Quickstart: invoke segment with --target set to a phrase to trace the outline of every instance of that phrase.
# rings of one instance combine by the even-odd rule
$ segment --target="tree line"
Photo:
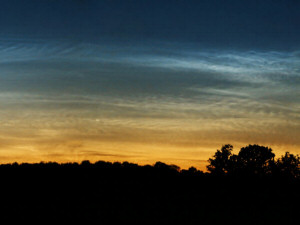
[[[287,152],[279,158],[275,159],[275,155],[271,148],[255,144],[246,146],[241,148],[238,154],[233,154],[233,146],[230,144],[225,144],[221,149],[216,151],[212,157],[208,159],[207,172],[205,173],[191,166],[188,170],[182,169],[178,166],[173,164],[169,165],[159,161],[152,165],[147,165],[141,166],[137,164],[126,162],[111,162],[99,161],[92,163],[86,159],[80,163],[75,162],[69,163],[64,163],[60,164],[56,162],[42,162],[33,164],[23,163],[4,164],[0,165],[0,169],[6,168],[41,169],[56,169],[60,168],[71,169],[95,169],[100,170],[103,172],[111,170],[127,172],[134,172],[138,171],[142,173],[163,173],[189,175],[204,175],[240,177],[260,177],[264,176],[293,178],[300,179],[300,156]]]
[[[255,144],[246,146],[241,148],[238,154],[233,154],[233,145],[227,144],[222,146],[221,150],[217,150],[213,156],[213,157],[208,160],[209,164],[207,168],[210,173],[216,175],[247,176],[282,176],[292,178],[300,178],[300,159],[299,155],[295,155],[288,152],[287,151],[284,155],[277,159],[275,159],[275,155],[271,148]]]
[[[181,169],[177,166],[158,162],[152,165],[142,165],[126,162],[111,162],[99,161],[92,163],[86,160],[79,163],[74,162],[70,163],[43,162],[31,164],[25,163],[0,164],[0,193],[2,193],[0,207],[2,221],[38,223],[45,221],[55,224],[63,223],[68,224],[76,223],[89,224],[189,224],[241,224],[245,225],[260,224],[299,224],[300,181],[299,176],[299,156],[288,153],[277,159],[270,148],[257,145],[251,145],[241,148],[238,154],[233,154],[233,145],[224,145],[221,149],[216,151],[208,161],[208,171],[204,172],[192,167],[188,169]]]

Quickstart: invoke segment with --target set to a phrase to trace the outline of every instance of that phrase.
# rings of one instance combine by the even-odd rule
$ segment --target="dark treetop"
[[[255,145],[250,145],[241,149],[238,155],[232,155],[232,145],[225,145],[210,159],[208,168],[212,173],[204,173],[192,167],[188,170],[181,170],[175,165],[169,165],[159,162],[152,166],[148,165],[142,166],[126,162],[121,163],[117,162],[113,163],[99,161],[93,164],[85,160],[81,164],[75,163],[60,164],[51,162],[34,164],[8,164],[0,166],[1,184],[1,218],[12,221],[47,221],[55,223],[66,223],[81,222],[85,224],[111,224],[115,223],[130,224],[271,224],[297,224],[298,220],[300,194],[299,167],[299,157],[288,153],[275,161],[271,148]]]

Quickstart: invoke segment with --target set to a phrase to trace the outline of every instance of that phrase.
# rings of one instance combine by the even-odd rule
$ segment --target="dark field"
[[[161,163],[157,163],[153,166],[140,166],[128,163],[113,163],[99,162],[92,164],[86,161],[80,164],[73,163],[69,164],[44,163],[36,164],[16,164],[0,166],[1,186],[1,218],[13,222],[38,222],[42,224],[48,222],[54,223],[109,224],[237,224],[245,225],[250,224],[299,224],[300,184],[299,180],[285,177],[241,177],[215,176],[195,170],[180,170],[175,166],[171,166]]]

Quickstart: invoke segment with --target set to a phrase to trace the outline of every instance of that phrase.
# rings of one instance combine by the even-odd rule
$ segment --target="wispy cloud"
[[[0,42],[0,121],[2,126],[0,130],[0,139],[5,141],[3,147],[15,152],[15,156],[26,148],[36,155],[45,156],[45,152],[49,151],[47,157],[63,157],[65,151],[66,159],[76,152],[78,157],[92,156],[117,158],[126,155],[143,158],[149,157],[147,151],[152,148],[163,158],[181,158],[185,152],[191,160],[192,152],[203,151],[206,146],[209,150],[223,143],[232,142],[240,145],[256,142],[279,146],[294,146],[299,152],[300,146],[299,140],[294,136],[300,133],[300,102],[298,97],[300,93],[299,52],[234,51],[198,49],[189,50],[170,45],[123,47],[119,45],[112,46],[103,44],[26,41],[15,40]],[[131,152],[130,148],[142,148],[140,152]],[[123,153],[122,146],[127,150]]]
[[[19,40],[13,41],[7,41],[3,40],[0,45],[0,58],[2,63],[7,62],[49,59],[59,59],[63,58],[71,60],[92,61],[107,61],[123,63],[128,63],[150,67],[159,67],[171,69],[185,69],[226,73],[271,73],[296,74],[300,72],[299,63],[300,53],[296,51],[294,52],[258,51],[233,51],[201,49],[187,50],[180,48],[175,44],[166,46],[163,42],[154,46],[146,47],[141,45],[126,47],[119,44],[108,44],[104,43],[98,44],[69,42],[63,41],[60,42],[56,41],[35,41],[23,42]]]

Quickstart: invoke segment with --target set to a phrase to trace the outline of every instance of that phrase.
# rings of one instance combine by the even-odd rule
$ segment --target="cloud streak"
[[[0,49],[0,119],[2,126],[0,130],[0,139],[5,141],[0,154],[6,156],[10,150],[13,158],[27,151],[32,158],[47,157],[52,159],[55,155],[61,159],[71,159],[72,154],[76,155],[74,159],[110,157],[115,160],[126,155],[137,161],[147,162],[151,159],[158,158],[179,161],[184,158],[184,165],[190,165],[191,160],[203,160],[209,156],[212,150],[227,142],[240,146],[250,143],[257,143],[275,146],[280,152],[284,149],[300,152],[300,143],[296,137],[300,131],[300,79],[299,52],[233,51],[187,48],[183,45],[154,43],[150,46],[138,46],[126,47],[104,43],[81,43],[10,40],[1,42]]]

